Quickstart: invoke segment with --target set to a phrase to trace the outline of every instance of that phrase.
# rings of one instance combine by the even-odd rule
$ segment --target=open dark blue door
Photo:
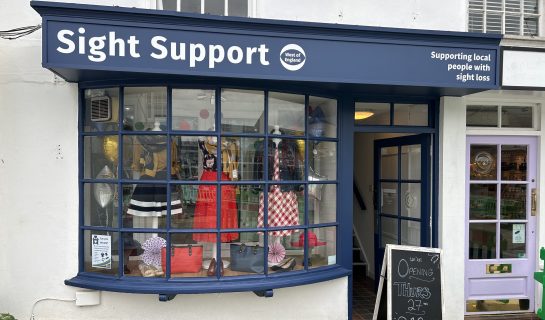
[[[430,202],[431,198],[430,183],[432,174],[431,170],[430,143],[431,139],[429,134],[416,135],[377,140],[374,143],[374,180],[375,236],[375,283],[378,284],[386,244],[410,245],[428,247],[431,242],[430,223],[431,209]]]

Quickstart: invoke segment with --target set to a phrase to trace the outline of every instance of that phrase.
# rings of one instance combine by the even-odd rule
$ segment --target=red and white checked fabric
[[[268,195],[268,227],[294,226],[299,224],[299,216],[297,196],[294,191],[282,192],[279,185],[272,185]],[[275,148],[274,154],[273,173],[273,180],[280,181],[279,158],[279,153],[278,148]],[[257,228],[264,228],[264,196],[261,192],[259,200],[259,211]],[[270,235],[277,236],[284,236],[291,235],[295,230],[280,230],[278,231],[272,231]]]

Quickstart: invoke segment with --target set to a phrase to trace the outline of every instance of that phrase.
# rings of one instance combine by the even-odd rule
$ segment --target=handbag
[[[202,267],[203,253],[203,245],[193,245],[175,245],[171,246],[171,253],[170,257],[171,269],[171,273],[195,273],[200,271]],[[166,248],[162,248],[161,253],[161,263],[163,271],[166,272]]]
[[[262,273],[264,272],[264,248],[257,245],[253,246],[244,244],[230,244],[230,254],[231,258],[230,265],[231,270],[243,272]]]

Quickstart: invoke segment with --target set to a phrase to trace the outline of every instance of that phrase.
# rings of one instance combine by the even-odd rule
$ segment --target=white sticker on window
[[[525,224],[513,224],[513,238],[512,242],[515,244],[520,244],[525,243]]]
[[[98,235],[92,234],[92,267],[97,268],[107,269],[111,269],[111,236],[105,235]]]

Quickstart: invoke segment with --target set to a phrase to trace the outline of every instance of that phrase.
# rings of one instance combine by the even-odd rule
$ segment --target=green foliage
[[[0,320],[17,320],[12,315],[5,313],[0,313]]]

